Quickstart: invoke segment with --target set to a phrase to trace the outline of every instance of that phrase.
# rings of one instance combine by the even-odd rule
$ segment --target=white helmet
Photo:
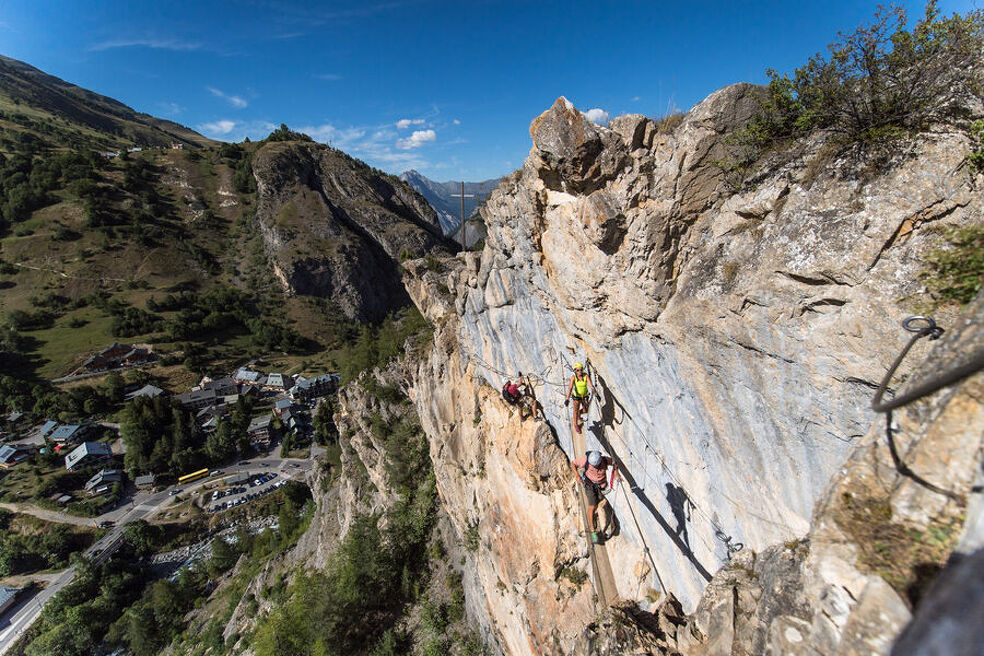
[[[602,456],[601,452],[597,451],[590,451],[588,454],[588,463],[593,467],[597,467],[601,464],[602,460]]]

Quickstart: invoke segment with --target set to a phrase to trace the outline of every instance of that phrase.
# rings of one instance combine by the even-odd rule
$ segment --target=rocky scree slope
[[[589,571],[586,546],[576,533],[575,496],[562,473],[573,448],[562,398],[573,361],[587,361],[601,392],[588,420],[587,445],[615,455],[630,485],[609,497],[621,530],[607,545],[620,596],[647,606],[665,584],[688,612],[696,611],[712,575],[742,551],[748,554],[806,537],[815,508],[851,453],[863,447],[876,418],[869,406],[877,382],[900,349],[900,323],[925,289],[919,278],[926,252],[941,245],[941,228],[982,222],[980,180],[963,163],[972,144],[960,129],[941,126],[908,142],[887,159],[855,152],[832,158],[821,134],[764,164],[752,190],[734,190],[716,163],[727,156],[725,137],[745,124],[756,106],[757,87],[736,85],[717,92],[695,107],[670,134],[643,116],[620,116],[607,127],[595,126],[562,97],[531,125],[533,147],[523,167],[496,189],[485,210],[489,233],[484,251],[448,261],[440,274],[418,262],[408,265],[407,287],[419,307],[438,327],[432,351],[419,366],[413,396],[430,439],[440,497],[459,536],[476,535],[478,546],[473,584],[485,593],[471,605],[508,654],[549,653],[574,646],[584,619],[596,612],[589,595],[564,593],[562,572]],[[496,397],[503,379],[519,371],[531,373],[555,434],[521,424]],[[860,600],[846,596],[845,618]]]
[[[446,244],[433,211],[421,196],[397,179],[374,170],[336,150],[320,144],[293,141],[269,143],[258,151],[252,165],[258,189],[257,219],[274,272],[287,293],[323,297],[333,300],[350,319],[375,321],[410,301],[401,283],[398,261],[411,257],[419,257],[432,250],[439,250]]]

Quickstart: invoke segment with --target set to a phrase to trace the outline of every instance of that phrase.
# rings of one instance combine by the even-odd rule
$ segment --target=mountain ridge
[[[15,123],[60,146],[84,146],[96,149],[112,150],[127,146],[145,146],[168,147],[175,143],[197,147],[215,146],[219,143],[206,137],[183,125],[136,111],[119,101],[68,82],[19,60],[0,55],[0,108],[4,113],[3,120]],[[23,113],[25,104],[36,111],[32,118]]]

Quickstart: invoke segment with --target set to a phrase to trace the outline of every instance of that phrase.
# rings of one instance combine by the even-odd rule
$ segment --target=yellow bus
[[[205,477],[209,474],[209,469],[205,468],[192,473],[179,477],[178,481],[178,485],[182,485]]]

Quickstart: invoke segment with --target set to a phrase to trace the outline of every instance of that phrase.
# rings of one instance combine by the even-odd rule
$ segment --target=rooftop
[[[23,458],[17,458],[18,454],[23,454],[23,450],[15,446],[6,445],[1,447],[0,448],[0,463],[7,464],[11,464]]]
[[[72,424],[66,424],[57,427],[50,435],[51,440],[62,441],[71,439],[76,436],[83,427],[82,425]]]
[[[12,599],[17,596],[17,595],[22,589],[5,586],[0,586],[0,607],[1,607]]]
[[[85,485],[85,490],[90,491],[101,485],[122,482],[123,478],[123,471],[120,469],[103,469],[93,476],[89,480]]]
[[[263,375],[259,372],[245,368],[241,368],[232,376],[237,379],[249,382],[258,382]]]
[[[250,423],[247,430],[249,432],[269,427],[272,421],[272,415],[267,414],[253,419]]]
[[[149,384],[141,388],[127,394],[126,396],[126,400],[130,400],[139,397],[144,397],[153,398],[165,393],[165,390]]]
[[[105,442],[84,442],[71,452],[65,459],[66,468],[71,469],[84,459],[87,456],[99,457],[112,455],[112,451],[110,445]]]

